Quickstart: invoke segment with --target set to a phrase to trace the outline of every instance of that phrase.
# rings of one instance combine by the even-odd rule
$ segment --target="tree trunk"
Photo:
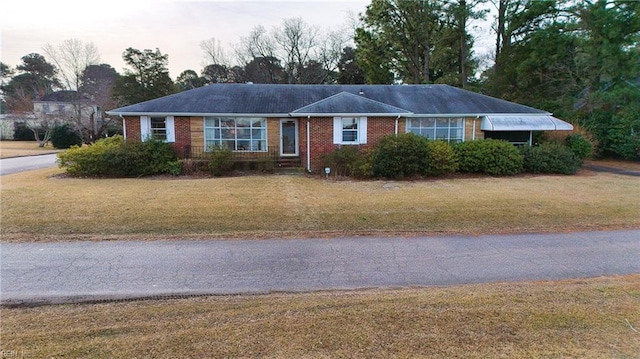
[[[507,4],[508,0],[499,0],[498,13],[498,22],[496,30],[496,41],[495,64],[494,68],[497,73],[499,66],[499,58],[502,50],[505,34],[505,19]]]
[[[460,0],[459,5],[460,9],[459,9],[460,43],[460,68],[461,84],[462,88],[467,88],[467,71],[466,64],[467,54],[466,33],[467,9],[467,5],[466,0]]]

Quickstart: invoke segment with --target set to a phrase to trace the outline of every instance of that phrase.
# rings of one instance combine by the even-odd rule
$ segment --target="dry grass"
[[[60,150],[54,149],[50,143],[43,147],[39,147],[38,142],[34,141],[10,141],[2,140],[0,143],[0,158],[18,157],[25,156],[37,155],[60,152]]]
[[[147,358],[170,357],[193,358],[252,357],[285,358],[387,358],[391,357],[476,358],[525,358],[548,357],[579,358],[638,358],[640,351],[640,274],[621,277],[513,284],[492,284],[439,288],[408,289],[218,297],[89,305],[67,305],[20,309],[4,309],[2,313],[2,343],[4,350],[20,351],[36,358],[62,357],[79,358]]]
[[[363,181],[335,181],[295,176],[254,176],[212,179],[208,178],[81,179],[50,177],[61,170],[49,169],[3,176],[1,192],[2,235],[4,241],[137,238],[270,237],[377,234],[471,234],[529,232],[549,232],[640,227],[640,180],[636,177],[605,174],[574,176],[526,176],[510,178],[464,178],[409,182]]]

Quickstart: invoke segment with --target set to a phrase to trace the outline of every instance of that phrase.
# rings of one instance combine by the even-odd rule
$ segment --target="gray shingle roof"
[[[179,115],[215,115],[250,114],[292,116],[311,113],[334,114],[398,114],[411,113],[415,115],[453,115],[457,114],[472,115],[501,114],[549,114],[548,112],[445,85],[282,85],[260,84],[215,84],[108,111],[112,115],[135,115],[156,114]]]
[[[324,99],[291,112],[292,114],[305,116],[310,115],[339,114],[368,115],[395,115],[410,114],[411,112],[403,109],[347,92],[342,92]]]

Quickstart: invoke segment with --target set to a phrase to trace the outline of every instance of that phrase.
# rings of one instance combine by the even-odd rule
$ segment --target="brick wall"
[[[320,172],[323,167],[320,158],[323,153],[328,153],[341,146],[352,146],[350,145],[339,145],[333,144],[333,117],[318,117],[309,119],[310,133],[310,156],[311,170],[314,172]],[[395,117],[369,117],[367,120],[367,145],[354,145],[362,149],[373,148],[383,136],[395,133]],[[307,118],[301,118],[299,122],[300,156],[302,160],[303,166],[307,167]],[[404,130],[403,119],[399,119],[399,131]]]
[[[140,118],[136,116],[124,116],[124,120],[126,128],[126,132],[127,140],[136,141],[140,141],[141,137]]]
[[[174,117],[174,122],[175,140],[174,147],[178,152],[179,156],[184,156],[188,154],[190,150],[191,142],[191,117]]]

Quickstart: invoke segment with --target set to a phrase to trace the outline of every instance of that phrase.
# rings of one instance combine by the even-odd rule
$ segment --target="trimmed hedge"
[[[480,173],[497,176],[511,175],[515,175],[522,172],[523,168],[524,156],[516,147],[507,141],[491,139],[485,139],[458,143],[454,148],[458,159],[459,171],[465,173]]]
[[[456,172],[458,169],[458,161],[454,148],[445,141],[437,140],[435,141],[427,141],[427,167],[424,171],[424,174],[428,176],[440,176]]]
[[[418,175],[423,175],[428,167],[428,142],[426,138],[412,133],[396,135],[390,135],[383,137],[377,145],[372,156],[372,171],[374,176],[388,178],[399,178],[410,177]]]
[[[574,133],[567,136],[565,140],[567,146],[579,159],[583,160],[589,157],[593,152],[594,147],[592,143],[586,137],[579,133]]]
[[[524,170],[529,173],[540,174],[574,174],[582,167],[582,160],[568,147],[556,142],[548,142],[535,147],[525,147],[521,150],[524,156]]]
[[[80,134],[76,131],[68,124],[63,124],[63,125],[55,127],[52,131],[50,140],[54,148],[59,149],[67,149],[73,146],[82,146],[82,138]]]
[[[59,166],[66,169],[66,173],[77,176],[135,177],[159,174],[180,174],[180,165],[177,159],[177,155],[172,145],[158,140],[151,140],[143,142],[125,142],[122,136],[117,135],[109,138],[98,140],[93,144],[82,147],[73,146],[68,150],[58,154]]]

